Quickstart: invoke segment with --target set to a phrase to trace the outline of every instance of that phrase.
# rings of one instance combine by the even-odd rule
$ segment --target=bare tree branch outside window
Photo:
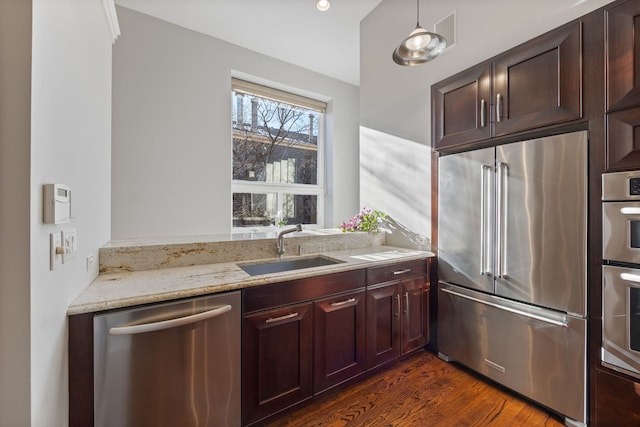
[[[286,103],[260,97],[233,92],[234,97],[233,148],[233,179],[239,181],[250,181],[274,184],[297,184],[318,185],[318,112],[313,110]],[[292,202],[279,207],[275,206],[274,195],[247,193],[234,193],[233,210],[235,226],[266,225],[291,221],[313,223],[317,220],[316,214],[317,196],[309,195],[299,195],[294,199],[285,200],[297,200],[302,197],[298,203]],[[299,205],[305,204],[306,208],[302,209]],[[278,212],[282,218],[276,219]]]

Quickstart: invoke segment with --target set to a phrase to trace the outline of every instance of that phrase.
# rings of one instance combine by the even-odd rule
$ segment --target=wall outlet
[[[64,249],[62,243],[62,231],[58,231],[50,234],[50,270],[53,270],[62,265],[63,261],[63,255]]]
[[[74,228],[62,230],[62,239],[64,250],[62,262],[64,263],[75,257],[77,254],[78,247],[77,234],[77,230]]]

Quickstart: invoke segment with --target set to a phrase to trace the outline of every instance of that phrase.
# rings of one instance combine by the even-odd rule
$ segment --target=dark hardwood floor
[[[452,364],[445,363],[429,352],[420,352],[386,370],[342,390],[325,395],[309,405],[296,410],[269,424],[270,427],[291,426],[328,426],[332,427],[379,426],[530,426],[562,427],[561,419],[494,384],[487,382],[469,371]]]

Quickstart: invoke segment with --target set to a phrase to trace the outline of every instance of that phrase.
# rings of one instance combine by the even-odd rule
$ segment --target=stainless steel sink
[[[315,267],[324,266],[342,263],[343,261],[333,259],[321,256],[313,256],[315,257],[297,258],[279,260],[250,264],[236,264],[242,269],[250,275],[254,276],[280,272],[310,268]]]

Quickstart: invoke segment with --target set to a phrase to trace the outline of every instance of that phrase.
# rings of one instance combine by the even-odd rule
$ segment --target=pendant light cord
[[[416,27],[420,26],[419,21],[419,0],[416,0],[417,6],[417,22]]]

